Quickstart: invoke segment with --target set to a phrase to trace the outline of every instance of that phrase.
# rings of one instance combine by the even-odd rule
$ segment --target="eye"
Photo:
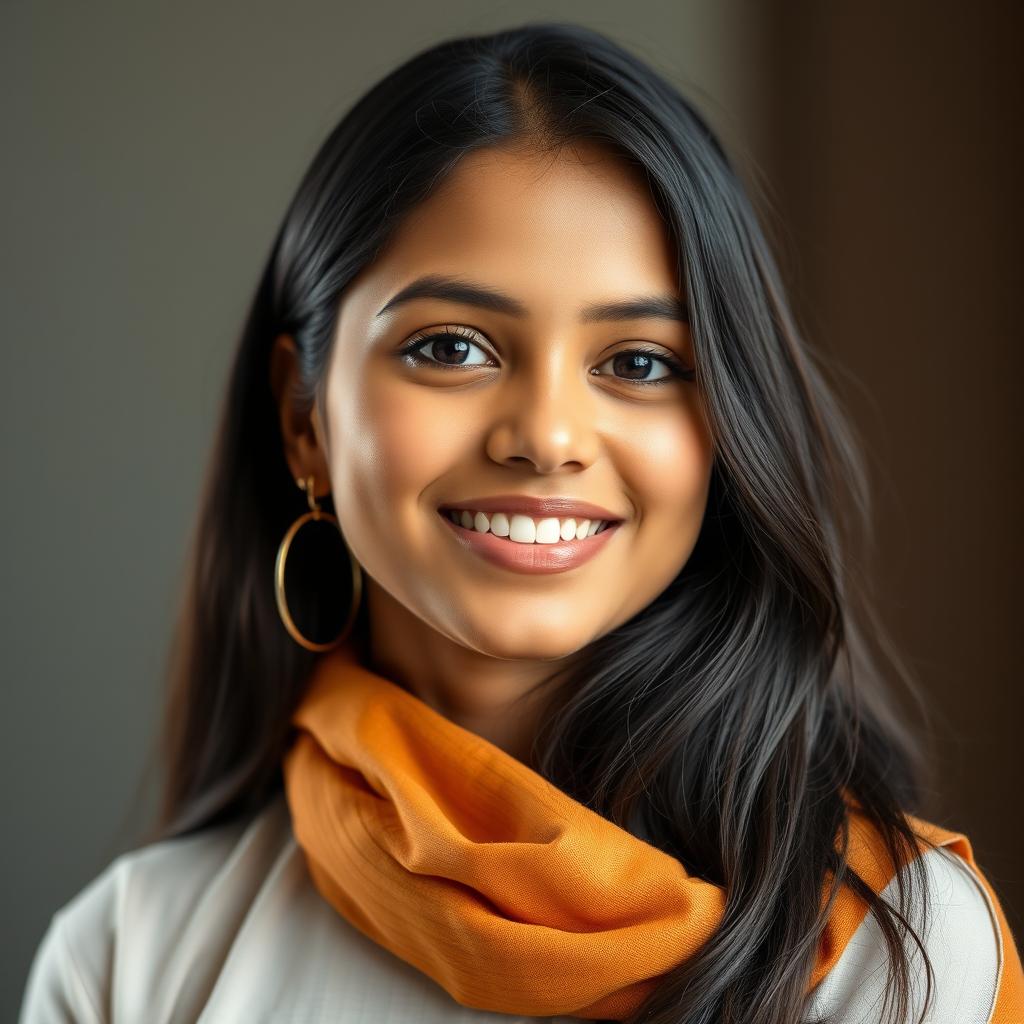
[[[615,373],[635,374],[647,374],[652,364],[660,362],[668,371],[663,376],[651,378],[626,376],[617,378],[644,386],[658,386],[667,384],[677,379],[691,380],[695,379],[695,372],[684,365],[682,361],[675,357],[645,346],[622,350],[601,365],[614,364]],[[595,376],[597,371],[591,371]]]
[[[488,363],[467,361],[467,356],[473,347],[483,352],[473,339],[478,336],[474,331],[455,325],[448,325],[431,333],[419,332],[397,353],[415,366],[427,365],[448,369],[454,369],[464,366],[482,366]],[[430,353],[430,359],[423,356],[425,352]]]

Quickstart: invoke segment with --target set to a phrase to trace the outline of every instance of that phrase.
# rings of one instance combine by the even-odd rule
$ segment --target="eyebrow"
[[[436,274],[421,276],[403,288],[378,311],[376,318],[405,303],[421,298],[431,298],[460,303],[520,318],[528,315],[527,307],[520,301],[490,286],[465,279]],[[631,297],[627,299],[588,305],[581,310],[579,318],[580,323],[656,318],[685,322],[689,321],[688,308],[685,302],[673,294]]]

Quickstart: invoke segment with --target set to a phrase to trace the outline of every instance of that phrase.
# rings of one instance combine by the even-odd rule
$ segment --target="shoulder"
[[[902,880],[911,893],[910,921],[921,940],[933,972],[932,999],[927,1020],[956,1021],[960,1024],[986,1024],[993,1013],[1002,960],[1002,951],[998,921],[990,899],[972,867],[955,853],[943,847],[928,850],[902,870]],[[873,914],[868,913],[830,972],[812,992],[805,1020],[812,1021],[827,1014],[835,1014],[835,1024],[881,1020],[889,961],[884,935]],[[926,969],[921,951],[911,935],[903,940],[910,964],[912,1021],[919,1019],[924,1006],[927,987]],[[898,879],[893,878],[881,894],[890,906],[899,907]],[[915,863],[925,872],[926,888],[921,890]]]
[[[199,911],[230,920],[232,908],[242,909],[261,885],[274,858],[292,835],[284,801],[273,800],[254,816],[164,840],[123,853],[53,913],[33,958],[22,1001],[20,1024],[111,1021],[115,994],[111,985],[116,974],[122,987],[130,977],[140,1000],[174,946],[189,934],[189,923]],[[134,1000],[132,991],[116,993],[116,998]]]

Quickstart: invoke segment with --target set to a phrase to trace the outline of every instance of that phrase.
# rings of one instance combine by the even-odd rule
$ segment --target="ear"
[[[317,497],[328,494],[331,488],[326,443],[315,406],[310,408],[298,400],[297,391],[299,367],[294,339],[289,334],[281,334],[274,340],[270,360],[270,384],[278,409],[284,454],[295,481],[314,475],[314,492]]]

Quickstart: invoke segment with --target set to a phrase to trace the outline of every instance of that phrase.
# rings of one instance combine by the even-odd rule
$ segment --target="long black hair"
[[[902,866],[911,863],[915,894],[926,882],[906,812],[917,813],[928,762],[891,693],[896,683],[916,698],[916,685],[886,644],[853,555],[870,543],[870,504],[859,444],[826,378],[824,364],[797,331],[767,239],[736,170],[696,109],[657,72],[609,38],[577,25],[547,23],[445,41],[409,59],[363,95],[327,137],[297,189],[267,260],[237,349],[190,550],[189,571],[168,667],[169,685],[160,755],[165,773],[161,819],[149,838],[182,834],[258,809],[282,789],[280,761],[293,735],[289,722],[316,657],[287,636],[276,610],[272,573],[277,545],[305,504],[286,464],[268,369],[273,339],[285,331],[295,339],[306,401],[321,399],[340,298],[351,280],[379,253],[399,223],[470,152],[512,141],[553,148],[580,138],[601,144],[642,170],[677,248],[681,288],[689,306],[700,401],[712,432],[715,458],[705,519],[693,553],[674,581],[633,619],[591,643],[562,680],[533,750],[535,769],[576,799],[673,856],[691,872],[725,887],[728,899],[721,926],[696,956],[667,975],[632,1020],[663,1024],[789,1024],[801,1018],[821,932],[837,889],[828,880],[853,887],[877,917],[890,954],[886,1006],[903,1022],[909,1002],[908,937],[916,941]],[[845,841],[851,797],[883,837],[898,878],[899,907],[884,903],[847,865]],[[289,589],[289,603],[312,622],[318,595]]]

